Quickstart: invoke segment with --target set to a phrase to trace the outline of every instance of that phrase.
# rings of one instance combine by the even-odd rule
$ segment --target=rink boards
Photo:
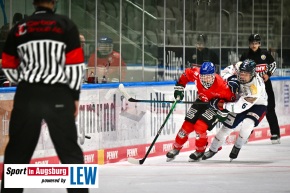
[[[76,120],[79,136],[79,142],[84,152],[86,163],[106,164],[125,160],[129,157],[142,158],[152,142],[170,109],[171,104],[155,103],[136,103],[128,102],[122,93],[118,89],[118,83],[100,84],[83,85],[80,101],[79,115]],[[191,104],[178,104],[169,118],[158,139],[155,145],[150,152],[149,157],[163,155],[171,149],[173,140],[183,121],[185,115]],[[163,100],[173,100],[173,89],[175,82],[170,81],[168,82],[124,83],[126,91],[134,98],[139,99],[154,100],[158,101]],[[276,99],[276,109],[281,131],[281,137],[290,135],[290,121],[289,117],[290,111],[289,91],[290,83],[290,77],[273,77],[272,81]],[[1,88],[0,93],[0,163],[3,163],[3,153],[9,138],[8,133],[9,121],[11,113],[15,88]],[[59,161],[49,135],[47,126],[44,120],[41,129],[41,134],[31,163],[59,163]],[[267,119],[263,120],[251,136],[250,141],[265,139],[269,138],[270,134]],[[195,84],[191,84],[186,86],[185,101],[194,101],[197,97]],[[194,133],[192,133],[188,142],[184,145],[183,151],[189,151],[194,149]],[[238,129],[228,137],[227,143],[231,144],[235,141]],[[209,142],[211,142],[212,138],[221,125],[219,125],[209,133]],[[92,137],[88,140],[85,136]]]

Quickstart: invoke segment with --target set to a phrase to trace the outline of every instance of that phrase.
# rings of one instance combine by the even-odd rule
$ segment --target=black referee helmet
[[[35,7],[39,6],[40,3],[48,3],[52,2],[54,5],[53,12],[56,12],[57,8],[57,4],[58,0],[33,0],[33,4]]]
[[[259,34],[251,34],[248,39],[249,42],[255,42],[253,41],[261,42],[261,38]]]
[[[205,44],[207,41],[207,36],[203,34],[198,34],[197,38],[197,42]]]
[[[37,3],[46,2],[57,2],[57,0],[33,0],[33,4]]]

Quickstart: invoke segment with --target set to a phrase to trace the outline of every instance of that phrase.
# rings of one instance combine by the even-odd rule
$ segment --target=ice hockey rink
[[[222,150],[211,159],[198,162],[188,162],[188,157],[191,152],[182,152],[173,162],[166,162],[165,155],[152,158],[147,158],[143,165],[134,165],[124,161],[112,164],[101,165],[99,172],[99,189],[90,189],[90,193],[191,193],[195,192],[210,193],[274,193],[290,193],[290,137],[281,137],[282,144],[272,145],[270,140],[263,140],[254,142],[250,142],[243,147],[237,159],[230,162],[228,156],[233,145],[224,146]],[[25,189],[24,193],[65,193],[66,189]]]

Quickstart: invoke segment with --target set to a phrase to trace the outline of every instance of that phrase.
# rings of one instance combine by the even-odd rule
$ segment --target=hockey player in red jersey
[[[192,104],[186,115],[185,120],[182,126],[177,134],[175,141],[173,144],[173,149],[166,154],[168,162],[174,159],[176,155],[178,155],[184,144],[187,140],[190,133],[194,131],[196,132],[196,151],[189,156],[189,161],[199,161],[204,154],[207,144],[207,130],[212,130],[216,123],[220,120],[226,117],[228,115],[220,111],[212,108],[206,104]],[[197,89],[198,95],[198,99],[195,101],[204,102],[208,102],[212,99],[217,98],[221,99],[225,101],[235,101],[235,96],[234,92],[240,86],[236,82],[230,81],[228,83],[222,79],[219,75],[215,73],[215,67],[213,63],[209,62],[204,62],[200,68],[196,67],[186,69],[179,79],[175,87],[174,96],[177,99],[179,95],[180,100],[182,100],[184,96],[184,88],[188,82],[195,82]]]
[[[93,76],[97,76],[99,80],[98,82],[116,82],[125,81],[126,77],[126,64],[121,57],[120,53],[117,52],[113,50],[113,41],[111,38],[104,36],[99,39],[98,42],[97,57],[95,53],[91,54],[88,64],[88,76],[91,76],[93,73]],[[121,61],[121,67],[120,64],[120,59]],[[95,59],[97,59],[96,61],[95,63]],[[96,68],[96,72],[95,74],[95,70]]]

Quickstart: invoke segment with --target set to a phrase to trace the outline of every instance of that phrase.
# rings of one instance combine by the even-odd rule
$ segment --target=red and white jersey
[[[208,89],[203,86],[200,80],[199,71],[200,73],[200,68],[196,67],[192,68],[187,68],[183,74],[181,76],[178,82],[178,84],[180,84],[184,86],[185,87],[188,82],[195,82],[197,89],[199,99],[204,102],[208,102],[212,99],[217,98],[222,99],[226,101],[234,101],[235,99],[235,94],[231,92],[231,91],[226,82],[217,74],[215,74],[215,80],[212,86]]]
[[[95,65],[95,58],[97,58],[96,67],[96,75],[101,78],[104,76],[109,79],[110,82],[115,79],[115,80],[119,80],[120,74],[120,59],[121,61],[121,81],[125,81],[126,75],[126,65],[121,56],[118,52],[114,51],[111,51],[113,52],[106,56],[102,56],[98,53],[96,57],[95,53],[91,54],[88,64],[89,72],[89,74],[92,70],[94,73]]]
[[[238,95],[238,100],[234,102],[225,102],[223,108],[228,110],[228,111],[236,113],[240,113],[245,111],[249,109],[254,105],[267,105],[268,103],[267,101],[268,97],[265,89],[265,85],[263,80],[257,73],[253,78],[251,82],[244,84],[240,84],[240,89]],[[238,64],[227,66],[221,73],[224,79],[226,79],[231,76],[233,75],[237,75],[237,70],[241,62],[236,63]]]

